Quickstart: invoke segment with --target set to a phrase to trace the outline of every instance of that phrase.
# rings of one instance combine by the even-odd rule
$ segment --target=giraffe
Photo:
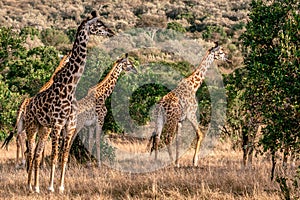
[[[214,60],[219,60],[226,61],[230,62],[226,57],[221,47],[216,43],[215,47],[208,50],[205,55],[200,64],[191,75],[186,78],[182,79],[179,83],[176,88],[175,88],[159,100],[155,108],[155,113],[156,119],[155,130],[149,140],[148,147],[152,144],[151,151],[155,150],[155,160],[157,160],[158,148],[159,142],[161,138],[164,138],[168,150],[169,156],[173,163],[173,158],[171,148],[169,144],[172,140],[172,139],[176,134],[176,156],[175,165],[180,166],[178,165],[179,149],[179,137],[181,134],[181,130],[182,122],[187,119],[191,124],[195,131],[196,131],[197,141],[193,158],[193,165],[197,167],[198,159],[198,155],[200,148],[201,143],[204,137],[204,135],[200,129],[198,121],[196,115],[198,104],[196,98],[196,93],[198,89],[201,85],[205,78],[205,74],[208,68]]]
[[[46,90],[35,95],[27,106],[24,118],[26,134],[27,134],[28,147],[27,160],[26,158],[28,177],[28,181],[27,186],[29,191],[32,192],[31,177],[34,169],[34,192],[39,193],[39,168],[41,157],[41,153],[44,147],[46,140],[50,134],[52,142],[51,162],[50,181],[48,190],[54,193],[54,174],[58,159],[58,143],[61,130],[64,129],[63,143],[62,147],[61,172],[59,188],[59,192],[63,194],[64,188],[64,181],[66,166],[68,159],[71,138],[75,132],[76,122],[77,102],[75,96],[76,87],[80,79],[85,67],[87,51],[87,45],[90,35],[97,35],[108,36],[110,37],[114,35],[113,31],[106,27],[102,21],[100,20],[95,11],[91,12],[92,17],[82,21],[78,28],[69,60],[63,68],[57,72],[53,79],[53,84]],[[38,141],[35,147],[35,136],[38,135]],[[45,130],[44,127],[48,129],[51,128],[51,132]]]
[[[107,111],[105,104],[106,99],[110,96],[114,89],[118,79],[122,71],[137,73],[137,71],[133,64],[129,59],[126,52],[125,56],[117,60],[110,71],[102,81],[88,90],[88,94],[85,97],[78,101],[78,113],[76,129],[76,133],[73,138],[74,140],[79,131],[85,126],[89,126],[89,134],[88,149],[91,154],[93,145],[92,142],[93,133],[91,127],[92,124],[96,124],[96,153],[97,165],[99,168],[101,164],[100,157],[100,143],[102,128]]]
[[[17,131],[16,142],[17,147],[16,156],[16,168],[23,168],[25,165],[25,161],[24,157],[25,149],[26,133],[24,129],[24,118],[23,118],[25,111],[26,107],[31,100],[31,98],[25,98],[19,108],[17,114],[16,125],[15,123],[14,131],[11,131],[10,134],[5,140],[1,148],[6,147],[6,149],[8,149],[8,145],[14,134],[16,130]],[[42,92],[47,89],[52,85],[54,76],[55,76],[57,72],[63,68],[68,61],[71,54],[69,53],[70,54],[64,56],[61,60],[58,66],[55,70],[48,82],[45,83],[39,91],[40,92]],[[42,161],[42,165],[44,165],[44,152],[43,150]],[[19,156],[21,152],[21,163],[19,166]],[[52,129],[48,130],[51,131],[51,130]]]

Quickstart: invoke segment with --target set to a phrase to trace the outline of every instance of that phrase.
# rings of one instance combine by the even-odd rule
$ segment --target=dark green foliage
[[[174,8],[168,12],[166,12],[166,16],[169,18],[174,19],[185,19],[191,23],[193,23],[195,19],[195,17],[193,13],[188,10],[188,8],[184,8],[180,7],[181,8]]]
[[[210,96],[207,85],[204,82],[200,87],[196,94],[199,106],[199,116],[198,118],[202,126],[207,126],[211,121],[211,108],[212,106]]]
[[[244,77],[239,77],[242,81],[241,85],[245,88],[241,96],[242,104],[242,108],[246,111],[249,118],[257,123],[262,123],[267,126],[263,129],[263,135],[261,142],[265,152],[271,152],[274,156],[276,152],[281,152],[285,149],[289,149],[293,154],[300,154],[300,111],[299,107],[300,97],[300,72],[300,62],[299,58],[300,52],[300,43],[299,39],[300,19],[299,11],[300,5],[299,1],[293,0],[276,0],[271,3],[267,3],[264,1],[258,0],[251,3],[250,21],[246,26],[246,32],[241,36],[244,46],[246,70]],[[289,199],[291,195],[287,189],[286,177],[276,179],[280,184],[284,198]],[[277,161],[273,158],[273,167]]]
[[[84,97],[87,93],[89,88],[95,85],[101,81],[111,69],[113,62],[108,54],[102,50],[96,47],[95,48],[89,49],[89,51],[87,57],[87,61],[86,63],[85,70],[80,80],[76,89],[76,98],[79,100]]]
[[[1,92],[0,99],[1,104],[0,111],[1,126],[3,130],[11,129],[15,122],[15,118],[18,107],[23,98],[22,95],[28,96],[28,95],[34,95],[44,83],[48,81],[54,70],[58,65],[59,61],[58,52],[54,47],[38,47],[27,50],[24,46],[27,34],[39,35],[36,29],[25,28],[18,32],[11,30],[13,29],[1,27],[0,30],[0,74],[0,88]]]
[[[6,76],[8,85],[11,90],[18,92],[21,94],[28,94],[31,96],[35,95],[40,89],[50,78],[55,69],[58,65],[59,61],[58,52],[55,48],[51,47],[36,47],[26,52],[26,59],[20,59],[9,62],[9,67],[10,69]]]
[[[171,29],[181,33],[185,33],[186,31],[186,30],[180,23],[176,22],[169,22],[167,25],[167,29]]]
[[[39,30],[35,28],[31,27],[23,27],[25,28],[21,29],[20,34],[20,36],[26,36],[24,37],[30,36],[33,41],[35,35],[36,36],[39,38],[41,37],[41,34]]]
[[[77,29],[73,28],[74,29],[67,29],[65,32],[65,33],[68,37],[70,42],[73,43],[75,41],[75,37],[76,35]]]
[[[138,125],[144,125],[148,122],[150,121],[150,108],[156,104],[159,100],[161,98],[170,91],[169,90],[169,89],[161,85],[160,85],[154,83],[150,84],[146,84],[134,91],[131,97],[130,102],[129,112],[132,118],[132,119],[136,121]]]
[[[203,39],[208,40],[214,39],[215,40],[223,43],[228,37],[227,38],[227,33],[225,31],[223,27],[214,25],[210,25],[212,26],[207,26],[203,32],[202,35]]]
[[[20,94],[11,91],[8,86],[3,79],[2,75],[0,75],[0,123],[1,129],[0,138],[4,138],[3,137],[4,134],[8,133],[8,129],[11,129],[15,122],[15,116],[18,108],[19,102],[20,104],[22,99],[20,95]]]
[[[300,16],[296,12],[299,7],[299,2],[289,1],[275,1],[270,5],[266,5],[261,1],[252,1],[252,11],[250,15],[251,21],[246,25],[247,30],[242,37],[248,55],[245,60],[248,72],[247,77],[249,81],[247,83],[244,97],[247,101],[246,106],[252,113],[261,112],[264,119],[264,123],[267,125],[263,140],[265,150],[277,150],[286,147],[300,146],[294,141],[299,141],[300,119],[299,100],[300,89],[299,56],[300,52],[299,47],[299,38]]]
[[[14,31],[10,28],[1,27],[0,30],[0,44],[1,42],[0,51],[0,68],[1,74],[4,74],[7,70],[3,71],[7,65],[10,60],[17,59],[20,57],[25,59],[26,54],[24,54],[25,48],[22,44],[24,43],[25,39],[24,35],[20,36],[16,31]]]
[[[106,101],[106,105],[108,112],[107,110],[107,115],[105,117],[105,122],[102,128],[102,129],[104,133],[108,132],[113,133],[123,133],[124,129],[116,122],[112,112],[111,95]]]

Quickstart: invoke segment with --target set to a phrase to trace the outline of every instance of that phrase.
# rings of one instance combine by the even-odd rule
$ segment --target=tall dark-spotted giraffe
[[[54,191],[54,174],[58,159],[58,144],[60,133],[63,128],[65,132],[63,140],[61,172],[59,188],[59,192],[63,193],[64,189],[64,178],[69,152],[71,139],[75,132],[77,117],[77,102],[75,96],[76,87],[84,71],[87,54],[87,44],[91,35],[113,36],[115,34],[104,25],[102,21],[96,16],[96,12],[92,11],[92,18],[88,18],[82,22],[78,28],[69,60],[63,68],[54,76],[53,83],[48,89],[34,96],[26,108],[25,123],[25,129],[27,134],[28,148],[27,164],[28,178],[28,190],[32,192],[31,179],[34,166],[34,191],[39,193],[39,168],[41,157],[41,153],[44,147],[45,142],[49,135],[49,131],[45,131],[44,127],[50,128],[52,129],[50,134],[52,141],[51,164],[51,171],[50,176],[49,191]],[[38,137],[38,142],[34,152],[36,134]]]
[[[15,133],[16,131],[16,143],[17,147],[16,156],[16,168],[23,168],[25,165],[25,160],[24,156],[25,148],[26,133],[24,129],[24,116],[26,111],[26,107],[29,103],[31,100],[31,98],[25,98],[23,102],[21,104],[18,110],[17,115],[16,123],[13,131],[11,131],[10,135],[6,138],[2,146],[2,148],[4,147],[8,148],[8,145],[10,141]],[[68,61],[71,54],[69,53],[70,54],[64,56],[61,60],[58,66],[55,70],[48,82],[45,83],[39,91],[40,92],[42,92],[47,89],[52,85],[54,76],[55,76],[57,72],[63,68]],[[21,163],[19,166],[19,157],[21,154]],[[51,132],[51,129],[47,130]],[[43,151],[43,156],[41,157],[44,157],[44,153]],[[43,163],[44,159],[42,159]]]

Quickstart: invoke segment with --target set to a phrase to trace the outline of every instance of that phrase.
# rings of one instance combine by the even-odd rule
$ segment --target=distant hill
[[[39,29],[52,28],[63,30],[70,29],[75,29],[82,20],[93,10],[97,10],[103,21],[117,32],[122,32],[129,29],[137,27],[149,27],[170,28],[184,32],[187,36],[197,39],[203,39],[206,41],[212,41],[219,40],[230,52],[232,57],[234,57],[234,66],[240,65],[242,61],[241,55],[238,49],[239,43],[238,38],[243,31],[248,18],[247,16],[250,0],[233,0],[229,1],[219,0],[207,0],[203,1],[195,0],[187,0],[183,1],[177,0],[154,0],[150,1],[138,0],[127,1],[123,0],[67,0],[63,1],[57,0],[20,0],[2,0],[0,3],[0,22],[2,26],[11,27],[18,29],[28,26],[32,26]]]

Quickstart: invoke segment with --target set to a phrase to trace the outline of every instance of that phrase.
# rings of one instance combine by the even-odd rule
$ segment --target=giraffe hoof
[[[49,187],[48,190],[50,192],[54,192],[54,188],[53,187]]]
[[[60,186],[59,189],[59,193],[62,194],[63,194],[64,190],[64,186]]]
[[[32,186],[30,185],[28,185],[27,188],[29,192],[29,193],[33,193]]]
[[[101,168],[101,162],[98,162],[97,165],[98,168]]]
[[[34,192],[36,193],[40,193],[40,190],[38,186],[37,186],[35,187],[34,188]]]

